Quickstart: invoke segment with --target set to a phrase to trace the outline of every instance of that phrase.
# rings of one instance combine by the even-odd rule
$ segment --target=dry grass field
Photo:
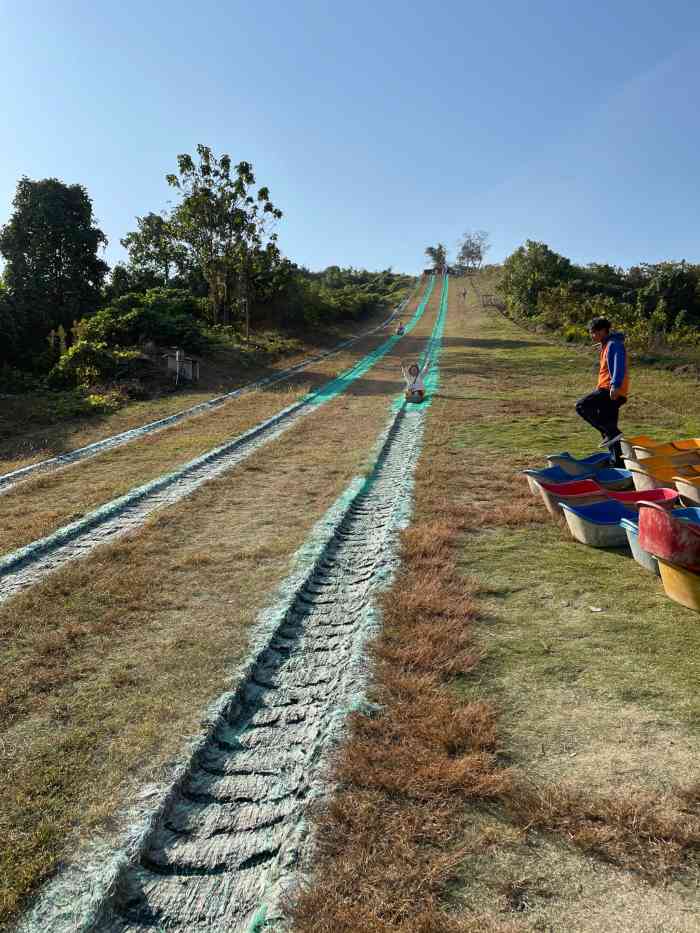
[[[0,787],[0,928],[9,923],[40,882],[94,834],[114,832],[127,802],[148,782],[162,780],[197,729],[204,709],[230,685],[229,671],[246,653],[249,629],[288,571],[291,558],[312,528],[354,477],[363,474],[400,385],[399,357],[421,349],[435,322],[439,298],[437,289],[414,333],[349,389],[224,475],[197,490],[189,499],[157,514],[137,535],[101,548],[0,607],[0,768],[5,778]],[[74,469],[75,478],[90,464]]]
[[[349,933],[356,930],[457,933],[472,931],[690,932],[700,930],[700,791],[696,764],[700,747],[700,619],[664,597],[660,583],[621,552],[597,551],[575,543],[532,496],[518,470],[541,462],[553,450],[589,451],[596,439],[573,412],[573,400],[592,384],[594,359],[528,335],[501,317],[482,312],[472,291],[464,301],[459,283],[453,283],[441,367],[441,384],[428,415],[427,434],[416,478],[414,522],[403,538],[403,569],[383,601],[385,629],[373,647],[372,712],[355,714],[330,769],[336,790],[316,814],[318,849],[309,880],[289,906],[295,929],[304,933]],[[632,376],[643,390],[622,415],[625,429],[661,435],[700,432],[688,408],[689,382],[649,370]],[[648,402],[662,396],[663,410]]]
[[[174,393],[143,400],[134,400],[113,412],[71,418],[61,413],[60,393],[31,393],[2,397],[0,408],[0,473],[4,473],[97,441],[101,439],[171,415],[246,384],[285,369],[381,323],[389,315],[385,309],[357,322],[346,322],[324,330],[302,333],[296,339],[285,336],[278,331],[253,332],[250,350],[243,352],[222,346],[211,347],[202,363],[200,380],[196,385],[185,387]]]
[[[213,410],[85,461],[64,468],[54,473],[29,478],[0,497],[0,555],[40,538],[110,500],[179,466],[240,434],[289,405],[353,365],[387,339],[393,328],[359,340],[351,346],[278,384],[263,388],[232,400]],[[397,360],[399,352],[409,354],[418,350],[420,341],[415,332],[406,337],[366,378],[354,392],[382,394],[397,387],[400,376]]]

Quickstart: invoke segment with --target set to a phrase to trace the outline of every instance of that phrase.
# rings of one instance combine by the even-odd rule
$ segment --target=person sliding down
[[[399,321],[396,333],[397,336],[403,336],[405,333],[405,327],[403,323],[404,322]]]
[[[407,401],[420,402],[425,398],[425,389],[423,377],[430,365],[430,358],[428,354],[425,360],[423,366],[419,367],[417,364],[413,364],[406,369],[402,364],[401,369],[406,385],[405,397]]]
[[[618,426],[619,408],[627,402],[629,387],[629,375],[626,350],[624,343],[624,334],[611,331],[611,322],[604,318],[594,318],[589,325],[589,332],[594,342],[600,345],[599,375],[596,390],[577,401],[576,410],[579,415],[601,433],[603,440],[600,447],[608,447],[614,456],[616,465],[622,465],[621,434]]]

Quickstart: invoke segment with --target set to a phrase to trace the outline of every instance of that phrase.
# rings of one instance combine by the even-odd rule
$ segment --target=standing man
[[[594,343],[600,346],[599,374],[596,390],[582,398],[576,404],[576,410],[579,415],[601,433],[603,440],[600,447],[608,447],[615,458],[616,465],[622,465],[622,453],[619,441],[622,436],[618,426],[619,409],[627,401],[629,386],[629,376],[626,351],[623,334],[619,332],[611,332],[611,322],[605,318],[600,317],[592,320],[589,325],[589,331]]]

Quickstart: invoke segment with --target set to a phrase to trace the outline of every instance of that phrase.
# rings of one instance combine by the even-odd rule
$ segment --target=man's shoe
[[[620,441],[624,437],[623,433],[619,433],[612,438],[602,441],[597,447],[602,448],[606,447],[610,448]]]

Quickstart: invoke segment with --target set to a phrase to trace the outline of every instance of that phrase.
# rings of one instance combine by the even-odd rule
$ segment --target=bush
[[[142,294],[132,293],[122,296],[92,316],[78,323],[74,329],[74,336],[93,345],[105,344],[111,347],[128,347],[149,341],[168,346],[178,346],[193,352],[201,351],[206,343],[199,317],[203,314],[203,301],[182,290],[155,288]]]
[[[51,387],[58,388],[77,386],[87,386],[112,379],[117,375],[119,360],[116,354],[108,349],[105,342],[92,342],[86,339],[80,339],[62,355],[49,374],[48,382]]]
[[[342,320],[357,320],[368,313],[397,304],[407,293],[413,281],[410,277],[393,273],[388,270],[380,273],[372,273],[362,270],[344,269],[334,266],[315,274],[306,270],[299,270],[288,278],[283,287],[267,304],[265,308],[269,319],[276,319],[288,324],[300,322],[313,326],[328,326]]]
[[[572,277],[573,269],[571,262],[566,258],[552,251],[546,244],[529,240],[505,260],[503,267],[503,277],[498,289],[503,293],[510,310],[530,317],[535,314],[540,292],[546,289],[556,287],[566,282]]]
[[[541,243],[528,241],[505,260],[499,289],[506,299],[507,308],[512,315],[529,317],[550,330],[559,331],[567,341],[578,341],[585,334],[587,321],[600,315],[611,320],[614,327],[625,332],[630,346],[639,349],[680,347],[695,348],[700,346],[700,267],[684,263],[666,262],[623,269],[603,264],[576,266]]]
[[[565,340],[570,343],[581,343],[590,341],[587,329],[583,326],[570,324],[564,327],[563,334]]]
[[[0,392],[10,394],[20,394],[39,390],[42,386],[42,381],[36,377],[28,373],[19,370],[7,364],[0,365]]]

